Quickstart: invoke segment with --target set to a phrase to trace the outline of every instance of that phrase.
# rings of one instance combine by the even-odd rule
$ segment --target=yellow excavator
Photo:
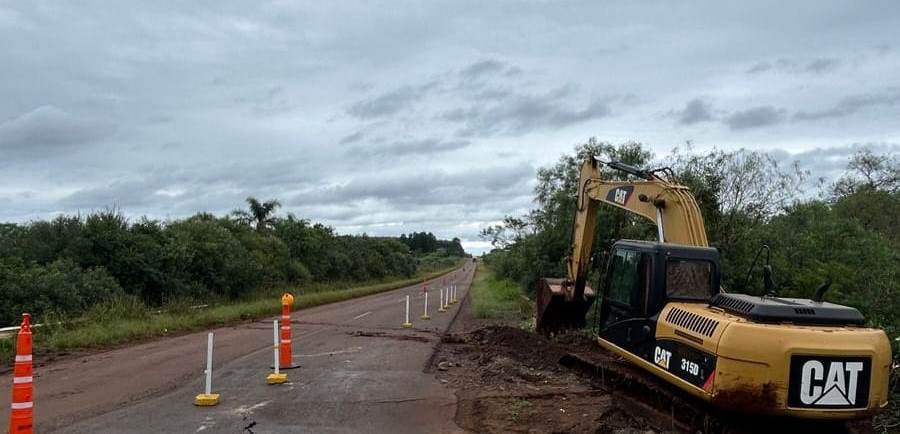
[[[586,314],[597,297],[595,333],[601,346],[690,394],[723,408],[740,411],[818,419],[849,419],[867,416],[887,405],[891,357],[890,341],[882,330],[866,327],[864,317],[854,308],[822,301],[827,283],[816,290],[812,300],[730,293],[720,287],[720,259],[718,250],[709,246],[701,212],[688,187],[678,185],[670,169],[643,170],[618,162],[602,163],[590,156],[581,167],[571,253],[567,260],[567,279],[540,279],[537,294],[537,328],[544,332],[586,325]],[[607,204],[650,219],[657,226],[657,242],[620,240],[612,245],[598,295],[587,283],[599,204]],[[638,179],[631,181],[604,180],[600,170],[603,164]],[[773,289],[770,266],[763,269],[766,289]]]

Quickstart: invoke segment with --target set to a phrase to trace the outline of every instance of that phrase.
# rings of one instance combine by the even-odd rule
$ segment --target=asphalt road
[[[37,432],[80,433],[350,433],[447,433],[462,432],[453,421],[457,403],[454,392],[425,371],[441,334],[449,328],[461,304],[451,304],[449,312],[437,313],[437,281],[429,287],[429,321],[421,320],[423,301],[421,284],[370,296],[295,312],[292,317],[294,361],[301,367],[288,371],[289,383],[272,386],[264,384],[272,363],[272,321],[268,320],[215,329],[213,392],[222,395],[218,407],[197,407],[192,404],[195,395],[202,392],[205,361],[206,332],[173,337],[81,357],[52,362],[35,370],[35,411]],[[467,292],[474,268],[470,265],[446,276],[447,283],[457,283],[460,300]],[[412,329],[402,328],[405,296],[410,294]],[[9,407],[8,392],[0,395],[4,423]],[[5,375],[1,384],[11,385],[11,375]]]

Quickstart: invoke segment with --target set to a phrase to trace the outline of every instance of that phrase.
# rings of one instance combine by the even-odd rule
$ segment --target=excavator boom
[[[640,178],[634,181],[604,180],[601,175],[601,162],[591,157],[581,167],[572,237],[572,253],[567,259],[567,277],[563,279],[542,279],[537,289],[537,329],[546,332],[564,328],[584,326],[585,316],[596,295],[586,282],[590,264],[596,226],[597,205],[604,203],[644,217],[656,224],[660,242],[704,247],[708,245],[704,224],[698,205],[687,188],[660,177],[651,172],[635,168],[619,162],[604,163],[609,167]]]

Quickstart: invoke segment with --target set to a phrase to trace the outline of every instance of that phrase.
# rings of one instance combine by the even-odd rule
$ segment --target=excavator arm
[[[656,224],[660,242],[704,247],[708,245],[704,223],[697,203],[687,187],[678,185],[651,172],[638,169],[619,162],[604,163],[611,167],[642,179],[633,181],[615,181],[602,179],[600,168],[602,163],[591,157],[582,164],[576,203],[577,208],[573,227],[571,255],[567,259],[567,279],[542,279],[538,282],[537,295],[537,328],[546,332],[567,327],[580,327],[584,325],[586,313],[596,296],[594,291],[588,286],[586,280],[589,269],[597,220],[597,208],[602,202],[647,218]]]

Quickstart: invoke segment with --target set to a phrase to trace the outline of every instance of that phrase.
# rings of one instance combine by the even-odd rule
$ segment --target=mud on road
[[[496,324],[481,327],[465,333],[449,334],[443,337],[427,370],[433,372],[441,382],[457,391],[458,404],[455,421],[461,428],[478,433],[717,433],[791,432],[795,433],[872,433],[870,421],[822,424],[803,421],[724,414],[654,378],[600,348],[587,336],[575,333],[551,340],[520,328]]]

